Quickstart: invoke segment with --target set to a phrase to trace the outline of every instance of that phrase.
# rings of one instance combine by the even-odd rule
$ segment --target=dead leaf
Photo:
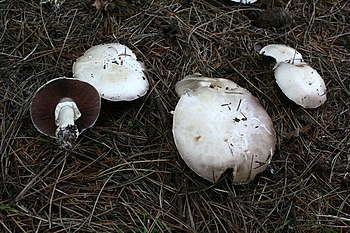
[[[97,11],[101,10],[101,9],[105,11],[112,10],[114,9],[115,5],[112,0],[95,0],[95,2],[91,5],[95,7]]]

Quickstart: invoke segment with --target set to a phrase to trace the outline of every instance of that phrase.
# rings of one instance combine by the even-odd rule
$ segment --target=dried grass
[[[94,1],[51,1],[41,4],[33,0],[0,1],[0,98],[1,135],[0,148],[0,232],[348,232],[350,227],[349,174],[350,136],[349,124],[350,70],[350,2],[345,0],[274,1],[242,6],[224,3],[218,0],[166,1],[111,0],[102,2],[111,3],[97,11],[92,5]],[[217,184],[212,184],[195,175],[180,158],[172,141],[170,111],[174,109],[177,99],[173,85],[184,76],[198,71],[206,76],[228,78],[247,88],[256,95],[272,117],[278,136],[277,150],[270,167],[250,184],[243,186],[233,186],[228,172]],[[74,61],[93,45],[109,42],[121,42],[135,51],[139,59],[145,63],[152,88],[146,97],[129,103],[103,102],[101,115],[95,127],[81,135],[77,148],[71,151],[59,150],[53,140],[39,134],[32,125],[29,114],[29,104],[35,90],[46,81],[59,76],[72,76],[71,68]],[[282,43],[297,47],[309,63],[321,73],[328,87],[328,100],[321,108],[307,110],[297,107],[283,95],[274,82],[270,63],[255,52],[254,48],[272,43]],[[286,27],[280,30],[252,27],[246,13],[274,6],[283,7],[294,20]]]

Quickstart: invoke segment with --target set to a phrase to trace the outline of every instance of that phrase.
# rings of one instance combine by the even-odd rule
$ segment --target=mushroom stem
[[[55,112],[55,122],[58,127],[56,130],[56,134],[57,140],[59,144],[62,148],[70,149],[78,137],[79,133],[77,126],[76,127],[75,122],[81,115],[81,114],[77,106],[73,100],[69,99],[65,99],[60,102],[56,107]]]
[[[59,122],[58,126],[61,127],[69,125],[74,125],[74,111],[72,107],[67,105],[65,106],[64,106],[60,109],[58,117],[58,122]]]

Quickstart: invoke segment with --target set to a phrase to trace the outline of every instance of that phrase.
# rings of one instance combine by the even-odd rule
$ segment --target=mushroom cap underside
[[[221,174],[229,168],[233,168],[233,181],[236,185],[250,182],[256,175],[266,169],[273,154],[276,141],[276,138],[271,119],[257,99],[246,90],[242,88],[238,88],[233,91],[227,92],[222,89],[217,89],[205,87],[201,87],[193,91],[189,91],[181,97],[175,109],[173,119],[173,133],[176,146],[181,156],[189,167],[199,175],[208,180],[214,182],[218,180]]]
[[[144,65],[140,62],[136,60],[136,56],[130,49],[123,45],[117,44],[106,44],[102,45],[98,45],[91,48],[81,57],[77,59],[73,66],[73,73],[74,77],[88,82],[95,86],[101,94],[101,97],[108,100],[115,101],[134,100],[146,94],[149,88],[149,84],[144,72]]]
[[[55,123],[55,109],[57,104],[65,98],[73,100],[81,113],[81,117],[76,120],[75,122],[78,128],[79,132],[82,132],[93,125],[99,116],[101,104],[101,97],[97,90],[89,83],[76,79],[62,77],[51,80],[38,89],[34,95],[30,105],[30,111],[32,122],[39,132],[51,137],[56,138],[55,134],[57,127]]]

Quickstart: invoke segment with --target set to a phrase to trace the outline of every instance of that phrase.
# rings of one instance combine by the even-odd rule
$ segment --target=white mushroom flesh
[[[304,64],[295,65],[288,63],[280,63],[275,70],[275,75],[276,81],[279,86],[285,95],[291,100],[305,108],[316,108],[323,104],[327,100],[326,93],[327,90],[324,81],[317,71],[308,65]]]
[[[115,43],[117,44],[107,44],[95,46],[90,49],[81,57],[77,59],[73,66],[73,73],[74,77],[88,82],[101,92],[101,97],[105,99],[114,101],[133,100],[146,94],[148,90],[149,86],[148,80],[146,78],[144,72],[144,67],[142,63],[136,60],[136,56],[130,49],[123,45]]]
[[[213,182],[217,181],[223,172],[230,168],[233,168],[233,182],[236,184],[242,184],[250,182],[259,173],[265,170],[270,161],[273,154],[276,141],[275,132],[270,118],[257,99],[246,90],[238,87],[233,89],[228,87],[200,87],[194,90],[186,92],[180,99],[175,109],[173,119],[173,133],[176,146],[181,156],[189,167],[199,175],[208,180]]]
[[[273,68],[276,68],[279,63],[282,62],[287,62],[295,64],[304,64],[304,61],[302,55],[296,50],[295,49],[285,45],[279,44],[271,44],[264,47],[260,50],[260,54],[267,56],[273,57],[276,61],[276,66]]]

